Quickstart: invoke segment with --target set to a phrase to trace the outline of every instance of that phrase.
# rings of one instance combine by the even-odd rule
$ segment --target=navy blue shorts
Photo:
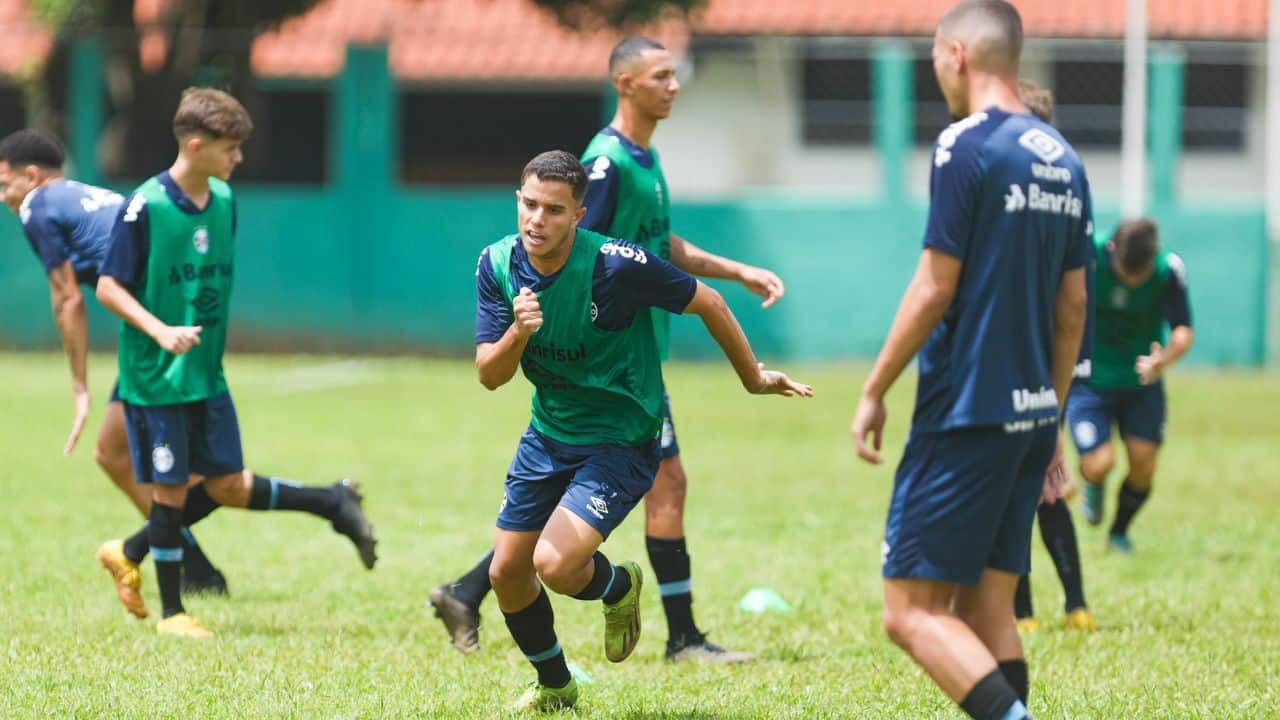
[[[500,529],[519,532],[541,530],[557,506],[562,506],[581,518],[607,538],[651,488],[660,461],[657,441],[637,447],[610,444],[570,445],[558,442],[529,428],[522,436],[507,474],[504,500],[496,521]]]
[[[670,407],[669,395],[664,390],[662,411],[663,423],[660,438],[660,458],[666,460],[680,455],[680,450]]]
[[[933,433],[912,433],[897,471],[884,540],[882,573],[885,578],[922,578],[970,585],[977,584],[985,567],[1021,575],[1029,570],[1032,527],[1046,472],[1057,444],[1056,424],[1051,423],[1028,430],[1008,432],[1002,427],[973,427]]]
[[[1081,382],[1073,385],[1067,403],[1067,418],[1074,444],[1081,455],[1087,454],[1110,441],[1112,423],[1118,425],[1121,437],[1134,437],[1152,442],[1158,445],[1163,443],[1166,419],[1166,406],[1163,382],[1158,382],[1141,388],[1106,391],[1098,391]]]
[[[224,393],[202,401],[174,405],[140,406],[124,402],[126,427],[136,480],[141,483],[186,484],[191,474],[213,477],[241,472],[244,468],[239,427],[235,408],[229,393]]]

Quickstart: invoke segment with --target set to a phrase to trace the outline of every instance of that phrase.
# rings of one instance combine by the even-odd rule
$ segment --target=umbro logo
[[[603,519],[610,512],[606,501],[599,497],[592,496],[589,501],[587,509],[599,519]]]

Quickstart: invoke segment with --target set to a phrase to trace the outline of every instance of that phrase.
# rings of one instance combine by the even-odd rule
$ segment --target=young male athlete
[[[375,563],[374,540],[353,482],[343,481],[329,487],[307,487],[244,474],[238,423],[222,367],[234,266],[236,216],[234,198],[227,181],[242,158],[241,144],[252,132],[252,122],[242,105],[227,93],[205,87],[185,90],[172,123],[180,151],[172,167],[140,185],[121,209],[100,272],[97,295],[103,305],[123,319],[118,347],[119,383],[135,475],[140,483],[151,484],[152,501],[148,525],[127,540],[107,541],[98,556],[113,576],[119,597],[129,611],[141,618],[148,615],[139,593],[140,577],[137,564],[149,550],[154,558],[163,611],[158,633],[204,639],[213,634],[185,612],[181,597],[182,527],[194,524],[223,504],[258,510],[301,510],[324,518],[355,543],[367,568]],[[204,476],[205,482],[187,486],[191,475]]]
[[[6,206],[18,217],[31,248],[42,263],[49,282],[54,319],[71,368],[74,416],[71,430],[62,452],[71,455],[85,426],[91,406],[87,375],[88,327],[82,285],[94,288],[112,227],[124,198],[116,192],[63,178],[62,169],[66,156],[56,139],[35,129],[19,130],[0,140],[0,193]],[[113,391],[98,438],[94,456],[100,467],[146,517],[150,513],[151,493],[134,481],[125,430],[123,408]],[[184,528],[183,591],[226,594],[226,579],[209,561],[192,534]]]
[[[1086,316],[1089,207],[1089,188],[1078,156],[1056,130],[1027,112],[1016,91],[1023,27],[1017,9],[1002,0],[965,0],[947,12],[938,25],[933,48],[934,70],[953,117],[962,118],[940,133],[933,156],[930,210],[920,262],[863,391],[851,428],[860,458],[879,464],[887,391],[918,349],[919,384],[911,431],[895,480],[883,546],[886,631],[970,717],[986,720],[1027,719],[1028,672],[1012,611],[1017,577],[1028,570],[1031,528],[1047,475],[1059,476],[1061,444],[1056,425],[1080,350]]]
[[[1053,562],[1064,591],[1064,624],[1067,629],[1091,632],[1099,628],[1085,600],[1082,568],[1074,524],[1065,497],[1057,496],[1043,499],[1037,509],[1037,518],[1042,540]],[[1026,80],[1019,80],[1019,97],[1031,112],[1046,123],[1052,123],[1054,101],[1052,92]],[[1036,632],[1040,625],[1035,617],[1031,593],[1030,574],[1020,576],[1014,599],[1015,614],[1018,630],[1025,632]],[[1092,347],[1090,325],[1087,316],[1085,333],[1073,378],[1073,385],[1082,378],[1086,381],[1091,371]],[[1093,272],[1091,260],[1086,271],[1086,286],[1091,289]],[[1091,304],[1094,295],[1089,291]],[[1092,226],[1086,229],[1092,234]]]
[[[1115,515],[1109,533],[1109,548],[1124,553],[1133,552],[1128,530],[1132,519],[1148,499],[1159,450],[1164,438],[1166,407],[1162,375],[1190,349],[1194,339],[1184,263],[1178,255],[1160,247],[1156,223],[1144,218],[1122,222],[1109,241],[1095,240],[1097,298],[1094,322],[1096,333],[1093,372],[1087,384],[1078,382],[1068,404],[1068,420],[1081,460],[1087,522],[1094,525],[1102,523],[1105,482],[1116,461],[1110,440],[1112,422],[1118,425],[1129,463],[1128,474],[1119,490]],[[1171,329],[1166,342],[1165,324]]]
[[[658,154],[650,142],[659,122],[670,114],[680,87],[672,54],[650,38],[634,36],[621,40],[610,53],[609,70],[618,99],[618,109],[613,121],[593,138],[582,157],[590,175],[585,199],[586,213],[578,227],[628,241],[696,276],[735,280],[764,299],[762,307],[769,308],[785,293],[783,283],[774,273],[708,253],[670,231],[670,196]],[[751,653],[730,651],[709,642],[693,618],[691,569],[683,522],[687,483],[667,396],[664,391],[660,467],[651,490],[644,496],[646,549],[659,585],[668,628],[665,656],[668,660],[731,663],[755,659]],[[432,590],[431,601],[459,649],[465,652],[478,648],[479,605],[488,592],[488,555],[456,581]],[[652,315],[660,356],[667,358],[670,315],[664,308],[653,308]]]
[[[477,271],[476,366],[481,384],[492,390],[512,380],[518,367],[534,386],[531,423],[521,439],[507,475],[503,504],[498,515],[490,578],[507,625],[517,645],[537,671],[537,683],[518,701],[519,708],[545,710],[574,706],[579,692],[555,635],[552,606],[543,586],[578,599],[604,601],[606,658],[615,663],[627,658],[639,640],[642,574],[638,563],[611,564],[597,548],[651,488],[658,467],[663,399],[661,361],[650,308],[697,314],[729,359],[745,388],[754,394],[811,395],[812,390],[758,364],[734,316],[716,292],[643,248],[576,227],[586,211],[582,204],[588,174],[573,154],[554,150],[534,157],[523,171],[517,197],[519,232],[490,245],[480,256]]]

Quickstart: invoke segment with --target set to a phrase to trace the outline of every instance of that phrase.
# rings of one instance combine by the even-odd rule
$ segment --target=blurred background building
[[[514,228],[513,188],[520,168],[536,152],[558,146],[578,153],[614,110],[604,68],[618,29],[554,12],[532,0],[324,0],[308,11],[268,24],[200,0],[112,0],[91,13],[76,1],[0,0],[0,134],[34,123],[59,133],[70,146],[71,176],[124,189],[168,165],[175,149],[166,129],[180,88],[193,82],[231,87],[245,99],[259,127],[237,179],[242,226],[234,339],[241,348],[467,352],[473,308],[472,266],[481,247]],[[686,16],[672,8],[641,26],[680,56],[683,92],[655,138],[675,201],[673,227],[700,245],[777,269],[788,283],[788,297],[768,314],[753,309],[745,293],[728,292],[751,333],[768,354],[820,359],[867,357],[877,349],[919,249],[932,141],[950,119],[932,74],[929,51],[934,23],[951,2],[920,0],[879,3],[838,0],[709,0]],[[1187,258],[1198,330],[1194,360],[1220,364],[1259,364],[1267,360],[1268,290],[1275,287],[1266,224],[1266,0],[1148,0],[1145,210],[1161,221],[1165,242]],[[1081,152],[1090,173],[1102,233],[1118,220],[1122,191],[1125,2],[1118,0],[1016,0],[1028,32],[1023,74],[1056,92],[1058,126]],[[52,345],[57,340],[42,306],[45,288],[15,220],[0,221],[0,343],[22,346]],[[714,350],[685,324],[677,329],[677,352],[694,357]],[[109,344],[114,325],[96,315],[94,338]],[[312,5],[298,0],[273,0],[260,6]]]

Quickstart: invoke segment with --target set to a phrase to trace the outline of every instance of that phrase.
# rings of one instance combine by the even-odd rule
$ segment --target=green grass
[[[380,532],[382,559],[374,573],[364,571],[348,543],[306,515],[222,510],[197,528],[203,546],[230,579],[231,600],[189,599],[188,607],[219,633],[214,642],[194,644],[156,637],[151,622],[127,621],[92,553],[99,541],[135,530],[141,519],[93,465],[90,437],[70,460],[59,455],[71,410],[64,360],[53,354],[0,355],[5,518],[0,537],[0,717],[277,718],[495,717],[532,676],[491,602],[484,608],[483,654],[466,658],[454,652],[423,601],[429,588],[468,567],[489,543],[506,465],[527,417],[528,391],[522,382],[489,394],[474,381],[469,364],[450,361],[232,357],[228,364],[251,468],[316,484],[348,473],[364,481],[369,514]],[[819,393],[812,401],[747,397],[725,365],[673,365],[667,372],[690,484],[689,529],[698,619],[715,641],[760,653],[762,662],[741,668],[670,667],[661,660],[665,630],[654,583],[645,587],[646,634],[631,660],[613,667],[601,655],[599,606],[555,597],[560,636],[569,658],[593,676],[577,715],[598,718],[958,718],[962,715],[880,631],[879,546],[893,470],[856,464],[846,432],[862,370],[836,367],[796,369]],[[1037,538],[1035,600],[1046,628],[1026,642],[1033,680],[1032,708],[1038,718],[1272,718],[1280,704],[1280,631],[1275,608],[1280,592],[1280,524],[1276,524],[1280,375],[1179,372],[1171,383],[1169,438],[1152,500],[1135,524],[1136,558],[1107,556],[1100,531],[1080,524],[1087,592],[1104,630],[1093,636],[1059,630],[1060,588]],[[773,586],[795,606],[788,615],[749,616],[735,607],[744,591]],[[645,561],[639,512],[604,546],[611,558]],[[902,449],[912,392],[906,383],[891,396],[890,460]],[[94,357],[95,431],[111,377],[111,358]],[[149,562],[144,587],[149,606],[158,604]]]

